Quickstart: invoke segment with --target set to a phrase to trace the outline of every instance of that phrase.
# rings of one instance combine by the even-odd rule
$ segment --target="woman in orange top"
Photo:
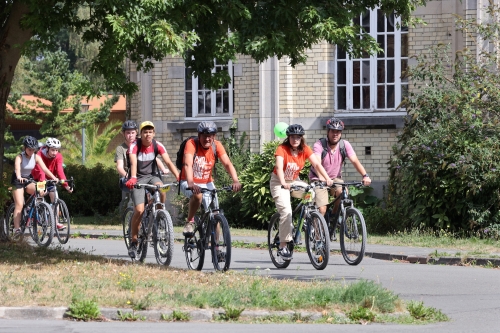
[[[319,175],[320,180],[326,181],[329,186],[333,183],[324,169],[321,164],[321,160],[315,155],[310,147],[306,145],[303,137],[305,133],[304,129],[301,125],[295,124],[289,126],[286,131],[287,137],[281,145],[277,149],[275,153],[276,163],[270,181],[270,190],[280,217],[279,233],[280,237],[280,247],[278,253],[284,260],[292,260],[292,255],[287,247],[287,243],[293,239],[292,233],[293,229],[291,200],[289,188],[293,185],[300,185],[305,186],[309,185],[299,180],[299,174],[305,164],[305,160],[308,159]],[[300,198],[303,193],[298,191],[292,192],[292,196]]]

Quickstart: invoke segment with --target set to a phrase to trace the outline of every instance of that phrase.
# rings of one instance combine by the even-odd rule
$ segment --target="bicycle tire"
[[[330,252],[329,242],[330,244],[328,227],[322,215],[318,212],[312,211],[307,220],[306,237],[306,249],[312,265],[316,270],[324,270],[328,264]]]
[[[127,208],[126,208],[123,215],[122,216],[122,222],[123,236],[124,240],[127,250],[129,249],[130,245],[130,233],[132,217],[134,212],[134,208],[133,207],[129,207]]]
[[[213,216],[213,223],[211,227],[211,246],[212,260],[215,270],[222,271],[226,271],[229,269],[231,261],[231,238],[230,234],[229,225],[225,216],[219,213]]]
[[[171,262],[173,256],[174,248],[174,240],[173,225],[172,220],[168,211],[164,210],[157,210],[155,216],[153,228],[153,246],[156,260],[158,264],[165,266],[169,266]]]
[[[185,237],[184,242],[184,251],[187,265],[189,269],[201,271],[204,265],[205,253],[204,239],[201,236],[201,231],[204,227],[200,223],[200,218],[197,216],[195,216],[195,229],[192,237]]]
[[[36,210],[35,215],[31,224],[31,235],[33,239],[39,246],[44,247],[48,247],[51,243],[53,239],[55,230],[55,219],[53,213],[52,207],[48,203],[43,201],[40,201],[35,203]]]
[[[55,233],[57,238],[61,244],[66,244],[70,237],[70,220],[71,218],[67,206],[63,200],[58,199],[56,204],[53,207],[53,214],[57,221],[55,221]],[[66,228],[63,230],[59,230],[57,227],[57,223],[63,224]]]
[[[8,208],[5,213],[4,219],[3,219],[2,223],[3,235],[4,239],[8,241],[12,241],[13,239],[14,227],[14,213],[15,205],[13,202]]]
[[[366,239],[367,237],[365,221],[363,216],[359,210],[352,207],[346,208],[346,216],[343,223],[341,224],[340,235],[340,243],[341,251],[345,261],[350,265],[358,265],[362,260],[364,256],[366,244]]]
[[[280,216],[279,213],[275,213],[271,218],[268,229],[268,248],[271,259],[274,265],[279,269],[283,269],[288,267],[291,261],[289,260],[283,260],[278,254],[279,246],[280,242],[279,237],[279,220]],[[293,254],[293,247],[289,245],[289,249]]]
[[[137,253],[139,256],[139,261],[143,264],[145,260],[147,255],[149,239],[148,231],[146,225],[149,223],[144,223],[147,221],[142,221],[140,227],[140,229],[138,237],[138,249]]]

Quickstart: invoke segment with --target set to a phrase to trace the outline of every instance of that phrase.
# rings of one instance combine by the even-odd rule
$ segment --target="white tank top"
[[[21,159],[21,164],[20,168],[21,178],[25,178],[29,177],[36,164],[35,158],[36,152],[34,152],[30,158],[27,157],[25,152],[20,153]]]

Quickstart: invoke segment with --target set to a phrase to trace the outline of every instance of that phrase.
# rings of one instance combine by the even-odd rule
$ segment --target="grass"
[[[379,315],[405,311],[405,305],[396,294],[372,281],[361,280],[350,284],[333,280],[308,282],[293,280],[277,280],[252,273],[241,274],[236,272],[218,273],[214,272],[208,273],[161,267],[157,265],[133,265],[128,261],[114,260],[76,251],[59,249],[33,248],[26,243],[0,243],[0,295],[3,306],[70,306],[70,315],[82,319],[99,317],[98,307],[108,307],[125,308],[134,311],[152,309],[178,309],[175,316],[168,319],[179,321],[187,319],[182,314],[186,309],[207,308],[223,308],[226,314],[221,320],[238,320],[243,310],[254,310],[323,311],[333,318],[333,313],[347,312],[356,307],[358,317],[365,315],[360,308],[369,309],[369,314]],[[135,320],[142,319],[123,313],[122,320]]]

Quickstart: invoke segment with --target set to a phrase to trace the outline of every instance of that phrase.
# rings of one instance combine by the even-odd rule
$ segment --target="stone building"
[[[237,133],[246,132],[249,136],[249,146],[253,152],[259,152],[263,143],[274,139],[273,128],[277,122],[300,123],[306,128],[306,141],[311,145],[325,134],[325,120],[334,115],[343,120],[347,126],[342,137],[351,142],[360,160],[371,177],[377,194],[382,195],[382,185],[387,182],[389,174],[387,165],[398,131],[404,124],[405,110],[398,107],[403,97],[412,87],[408,79],[401,75],[407,67],[416,61],[411,58],[439,43],[451,44],[450,55],[466,46],[473,46],[455,28],[455,15],[481,18],[477,9],[487,4],[487,0],[443,0],[427,2],[427,6],[414,11],[414,16],[421,18],[428,24],[411,28],[401,26],[399,18],[392,15],[386,18],[380,10],[367,11],[359,20],[359,24],[375,38],[384,52],[359,59],[350,59],[343,50],[327,43],[318,44],[308,51],[308,63],[290,67],[286,58],[281,59],[271,58],[260,64],[245,56],[240,56],[235,63],[215,64],[214,70],[228,70],[232,80],[231,84],[216,91],[206,90],[198,79],[192,77],[181,58],[171,57],[156,63],[154,69],[148,73],[138,72],[129,64],[130,79],[138,84],[139,89],[130,102],[131,118],[138,121],[151,120],[157,125],[157,138],[166,145],[173,159],[182,139],[195,133],[196,125],[202,120],[210,119],[216,122],[223,134],[227,135],[232,122],[237,120]],[[343,178],[350,180],[360,179],[353,167],[347,163]]]

